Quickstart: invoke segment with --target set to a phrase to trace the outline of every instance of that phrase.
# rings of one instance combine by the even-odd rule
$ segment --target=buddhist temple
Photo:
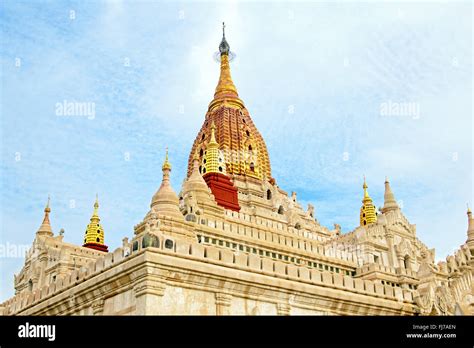
[[[333,227],[323,226],[318,220],[314,204],[300,201],[296,192],[284,191],[273,177],[266,144],[238,92],[231,75],[232,51],[223,25],[222,38],[218,47],[220,74],[213,96],[206,110],[202,110],[202,124],[190,149],[186,169],[173,164],[173,151],[182,145],[182,138],[158,155],[164,159],[161,169],[147,163],[139,163],[154,173],[153,196],[143,201],[144,216],[138,218],[135,226],[125,226],[119,231],[107,231],[108,235],[122,238],[122,243],[111,250],[106,246],[97,197],[90,221],[86,228],[82,246],[64,241],[64,233],[55,234],[50,223],[51,212],[49,198],[38,232],[31,231],[32,245],[25,258],[24,266],[14,278],[15,296],[0,304],[1,315],[391,315],[474,315],[474,220],[468,207],[465,239],[458,241],[460,246],[444,259],[436,261],[436,251],[420,240],[416,225],[407,218],[403,207],[396,202],[394,191],[405,184],[394,178],[384,181],[385,194],[369,196],[367,183],[364,177],[361,209],[347,211],[356,228],[344,232],[336,220]],[[171,179],[176,171],[186,174],[181,188],[172,188]],[[382,188],[383,178],[370,178],[371,187]],[[84,231],[66,231],[67,236],[82,236]],[[374,201],[383,205],[378,212]],[[38,206],[38,223],[42,214]],[[257,123],[260,115],[253,115]],[[354,197],[354,205],[361,198]]]

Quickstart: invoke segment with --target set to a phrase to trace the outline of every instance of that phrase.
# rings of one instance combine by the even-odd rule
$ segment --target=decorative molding
[[[97,299],[92,303],[91,308],[92,306],[93,315],[101,315],[103,314],[104,304],[105,303],[104,299],[103,299],[99,298],[101,299]]]
[[[285,303],[277,303],[277,315],[285,316],[289,316],[291,313],[291,307],[289,304]]]
[[[230,294],[220,293],[215,293],[216,301],[216,314],[219,315],[229,315],[230,313],[230,308],[232,300],[232,296]]]
[[[138,297],[148,294],[150,294],[158,296],[163,296],[166,288],[166,286],[164,283],[154,280],[141,280],[133,286],[133,289],[137,298]]]

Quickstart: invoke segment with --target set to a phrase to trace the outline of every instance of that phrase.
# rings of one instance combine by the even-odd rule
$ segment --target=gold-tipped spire
[[[371,199],[370,198],[367,190],[368,187],[366,183],[366,178],[364,174],[363,191],[364,189],[364,199],[367,198]]]
[[[472,215],[472,212],[470,208],[468,202],[467,205],[467,213],[468,215]]]
[[[49,214],[51,212],[50,205],[50,197],[48,194],[48,198],[47,203],[44,209],[44,217],[42,223],[39,228],[37,232],[38,236],[39,235],[53,236],[53,234],[50,223]]]
[[[96,194],[96,199],[94,203],[93,213],[90,219],[90,223],[87,226],[85,233],[84,242],[83,246],[89,248],[106,252],[108,251],[108,248],[105,244],[104,235],[104,231],[101,223],[100,222],[100,218],[98,212],[99,207],[98,194]]]
[[[223,104],[224,104],[238,108],[242,108],[245,106],[239,97],[231,76],[229,60],[229,55],[232,55],[230,51],[230,47],[225,38],[225,25],[223,22],[223,36],[219,46],[220,58],[220,76],[215,92],[213,101],[209,104],[209,111],[210,111]]]
[[[47,203],[44,211],[48,213],[52,212],[51,211],[50,206],[50,195],[48,195]]]
[[[96,200],[94,204],[94,212],[95,214],[98,213],[99,202],[98,199],[98,193],[96,193]]]
[[[213,173],[225,173],[225,168],[221,157],[220,161],[219,158],[220,154],[218,141],[217,143],[216,139],[215,134],[216,127],[213,121],[211,127],[211,136],[209,141],[207,145],[205,153],[203,157],[202,170],[202,174]]]
[[[364,194],[362,202],[363,204],[360,210],[360,224],[361,226],[365,226],[376,222],[377,220],[377,215],[375,206],[367,190],[368,188],[368,184],[367,186],[365,175],[364,177],[364,181],[363,186]]]
[[[166,153],[165,160],[162,166],[162,170],[164,171],[167,170],[171,171],[171,164],[169,163],[168,156],[168,147],[166,147]]]

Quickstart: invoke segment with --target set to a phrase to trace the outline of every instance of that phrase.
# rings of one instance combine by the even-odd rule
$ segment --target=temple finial
[[[50,211],[51,213],[50,204],[50,197],[48,194],[48,198],[47,203],[44,209],[44,216],[43,221],[39,228],[37,232],[38,235],[42,235],[53,236],[53,234],[50,223],[49,216]]]
[[[209,111],[211,111],[223,104],[226,105],[231,105],[240,109],[245,107],[238,95],[237,90],[232,80],[229,63],[233,56],[233,52],[230,52],[230,47],[225,37],[225,25],[223,22],[223,34],[222,39],[219,45],[220,63],[220,77],[214,93],[214,98],[209,105]]]
[[[211,126],[211,137],[207,145],[204,157],[202,170],[203,174],[210,173],[221,173],[225,174],[225,167],[220,164],[219,159],[219,145],[216,139],[215,133],[216,127],[213,120]]]
[[[471,251],[474,250],[474,220],[472,217],[472,212],[468,204],[467,205],[467,210],[468,224],[468,228],[467,232],[468,238],[466,242],[468,246]]]
[[[219,49],[221,56],[226,55],[228,55],[230,50],[230,47],[226,40],[225,35],[225,25],[223,21],[223,36],[220,45],[219,44]]]
[[[90,219],[90,223],[87,225],[85,234],[83,247],[85,247],[105,252],[108,252],[108,248],[105,244],[104,239],[104,231],[101,223],[100,222],[100,218],[98,212],[99,205],[98,198],[98,193],[96,193],[96,199],[94,205],[93,213]]]
[[[170,171],[171,169],[171,164],[169,163],[168,156],[168,147],[166,147],[166,153],[165,160],[163,164],[162,169],[163,171],[168,170]]]
[[[395,210],[399,210],[400,208],[391,189],[388,177],[386,175],[385,180],[384,205],[381,210],[383,214],[384,213]]]
[[[368,186],[366,182],[366,178],[364,174],[363,179],[364,177],[363,186],[364,194],[364,198],[367,197],[369,197],[367,190]]]
[[[48,195],[47,203],[44,211],[45,213],[49,213],[51,211],[50,206],[50,195]]]
[[[375,205],[374,205],[372,200],[367,191],[368,185],[367,186],[365,175],[364,176],[364,181],[363,186],[364,194],[362,202],[362,206],[360,210],[360,225],[363,226],[374,223],[377,221],[377,215]]]

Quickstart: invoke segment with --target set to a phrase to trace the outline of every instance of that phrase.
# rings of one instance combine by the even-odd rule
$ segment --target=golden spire
[[[98,212],[99,204],[98,199],[98,195],[96,192],[96,200],[94,204],[94,210],[93,215],[98,217]]]
[[[211,128],[211,135],[210,140],[207,145],[205,153],[203,157],[202,170],[202,174],[211,173],[225,173],[223,160],[219,160],[220,153],[219,149],[219,145],[216,140],[215,135],[216,126],[212,121]]]
[[[366,182],[365,175],[364,177],[364,182],[363,184],[364,194],[362,202],[363,204],[360,210],[360,225],[363,226],[374,223],[377,221],[377,215],[375,206],[372,201],[371,197],[369,195],[367,190],[368,186]]]
[[[168,156],[168,147],[166,147],[166,155],[165,160],[162,166],[162,171],[167,170],[171,171],[171,164],[169,163]]]
[[[364,188],[364,199],[365,199],[369,198],[370,199],[369,195],[367,189],[368,187],[366,183],[366,178],[364,174],[363,190]]]
[[[44,211],[48,213],[52,212],[51,211],[50,206],[50,195],[48,195],[47,205],[46,206]]]
[[[232,80],[229,61],[230,47],[226,40],[225,35],[225,25],[223,22],[223,36],[221,42],[219,46],[220,58],[220,75],[219,80],[217,86],[215,90],[214,99],[209,106],[209,112],[222,104],[225,104],[229,106],[233,106],[237,108],[243,108],[244,106],[243,102],[239,99],[238,95],[237,90]]]
[[[96,200],[95,200],[93,213],[90,219],[90,223],[87,226],[85,233],[84,242],[83,246],[94,249],[107,252],[108,248],[104,243],[104,233],[102,225],[100,223],[100,218],[98,213],[99,203],[98,198],[98,194],[96,194]]]
[[[38,235],[42,235],[53,236],[53,234],[50,223],[49,216],[50,211],[51,213],[50,204],[50,197],[48,194],[48,198],[47,203],[44,210],[44,217],[42,223],[39,228],[37,232]]]

